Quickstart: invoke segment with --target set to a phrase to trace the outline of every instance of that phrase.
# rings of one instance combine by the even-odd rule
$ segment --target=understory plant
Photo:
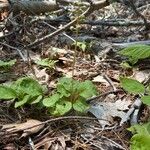
[[[128,130],[132,132],[133,135],[130,141],[131,143],[130,147],[131,149],[132,150],[149,150],[150,148],[150,120],[148,120],[148,123],[140,125],[139,124],[131,126]],[[120,81],[122,86],[124,90],[132,94],[139,94],[143,103],[150,106],[150,84],[146,89],[143,84],[142,84],[136,80],[130,78],[122,77],[121,76]]]
[[[133,45],[123,49],[118,53],[120,54],[127,57],[128,59],[129,57],[129,61],[131,65],[135,65],[139,60],[144,60],[142,59],[150,58],[150,46],[148,45],[142,45],[136,44],[138,45]]]
[[[4,61],[0,60],[0,70],[6,70],[10,68],[16,63],[16,59],[8,61]]]
[[[150,148],[150,122],[143,124],[139,125],[139,124],[132,126],[129,128],[127,129],[131,132],[132,132],[133,135],[130,141],[131,143],[130,147],[131,149],[132,150],[149,150]]]
[[[87,80],[88,81],[81,82],[74,80],[70,78],[63,78],[59,80],[56,91],[53,95],[46,97],[44,96],[45,91],[43,87],[35,80],[29,77],[23,77],[14,82],[13,82],[9,85],[0,85],[0,99],[5,100],[14,100],[15,102],[15,108],[20,107],[22,107],[27,104],[31,105],[35,105],[41,104],[45,107],[46,107],[48,111],[50,114],[59,116],[67,113],[72,110],[74,110],[81,113],[85,112],[89,107],[87,103],[86,104],[86,99],[91,97],[97,94],[96,89],[92,82]]]
[[[88,81],[80,82],[71,78],[63,78],[59,80],[56,91],[52,96],[48,97],[43,100],[43,105],[47,107],[49,112],[54,115],[63,115],[71,111],[72,110],[76,110],[74,111],[82,113],[85,112],[89,107],[87,103],[86,104],[86,99],[93,96],[97,94],[95,86],[93,85],[91,81]]]
[[[41,85],[35,80],[31,78],[27,77],[24,77],[17,80],[18,81],[13,82],[9,85],[0,85],[0,99],[5,100],[15,100],[15,108],[22,106],[26,104],[35,104],[39,103],[42,99],[44,94],[44,91]]]

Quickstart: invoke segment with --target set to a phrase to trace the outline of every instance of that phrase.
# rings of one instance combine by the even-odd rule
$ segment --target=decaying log
[[[64,7],[64,6],[77,2],[79,2],[79,0],[74,0],[76,1],[70,0],[9,0],[9,3],[8,0],[0,0],[0,10],[2,10],[4,8],[9,10],[10,9],[14,12],[16,13],[22,11],[26,13],[27,14],[34,15],[38,15],[42,13],[50,12],[55,11],[61,8],[60,6]],[[93,1],[93,6],[91,10],[91,12],[94,12],[92,11],[97,10],[109,5],[109,0],[102,0],[94,2]],[[82,4],[88,7],[90,6],[90,3],[89,3],[85,1],[84,0]]]

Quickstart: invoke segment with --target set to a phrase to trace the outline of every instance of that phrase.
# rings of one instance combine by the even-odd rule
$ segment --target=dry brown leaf
[[[109,84],[105,78],[104,80],[104,77],[100,75],[99,75],[95,77],[94,77],[92,81],[94,82],[106,84],[104,85],[109,86]]]
[[[22,133],[21,137],[25,137],[32,134],[36,133],[44,127],[44,125],[39,125],[38,124],[42,123],[42,122],[37,120],[31,119],[30,120],[26,120],[28,121],[24,123],[18,123],[18,124],[16,123],[3,125],[1,130],[3,131],[4,130],[7,132],[5,133],[10,133],[10,134],[14,132],[23,131],[23,135]],[[31,127],[32,127],[34,128],[30,128]],[[37,127],[36,125],[37,125],[38,125]],[[35,126],[35,127],[33,127],[33,126]],[[29,129],[27,129],[28,127]]]
[[[139,71],[140,70],[136,71],[138,70],[134,71],[134,73],[133,78],[139,81],[140,82],[141,82],[145,81],[148,77],[150,73],[150,69],[145,70]]]
[[[46,68],[45,68],[41,70],[39,69],[35,66],[34,67],[33,66],[34,70],[36,76],[39,80],[40,83],[47,83],[48,82],[50,77],[46,72]]]
[[[50,149],[52,144],[55,140],[55,138],[51,138],[45,137],[45,138],[41,140],[36,144],[35,143],[35,148],[38,149],[43,146],[44,146],[44,150],[49,150]]]

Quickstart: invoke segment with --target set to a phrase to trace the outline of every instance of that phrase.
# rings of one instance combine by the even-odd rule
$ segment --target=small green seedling
[[[43,59],[35,61],[36,64],[40,66],[50,68],[48,69],[54,68],[57,61],[56,60],[52,60],[48,58],[44,58],[46,59]]]

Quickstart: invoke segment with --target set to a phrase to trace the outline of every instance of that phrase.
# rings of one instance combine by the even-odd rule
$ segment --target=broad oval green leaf
[[[76,101],[73,105],[73,109],[77,111],[82,113],[86,111],[88,108],[89,110],[89,105],[84,101],[86,100],[80,99]]]
[[[124,77],[121,77],[120,80],[121,85],[125,91],[130,92],[128,93],[139,94],[143,94],[145,92],[145,88],[143,84],[142,84],[136,80]]]
[[[149,150],[150,148],[150,135],[140,134],[135,134],[131,139],[131,150]]]
[[[41,95],[37,96],[39,97],[34,97],[30,103],[31,104],[36,104],[40,102],[42,100],[43,96]]]
[[[29,77],[26,77],[18,79],[15,83],[12,84],[12,88],[17,91],[18,94],[27,94],[33,96],[43,95],[43,90],[40,84],[35,80]]]
[[[149,106],[150,106],[150,96],[142,96],[141,99],[143,103]]]
[[[68,101],[63,100],[61,101],[60,102],[56,104],[56,107],[52,113],[52,114],[57,116],[61,116],[69,112],[72,108],[72,103]]]
[[[130,62],[134,65],[136,63],[137,63],[138,60],[143,60],[141,59],[149,58],[150,56],[150,46],[148,45],[142,45],[136,44],[138,45],[133,45],[126,48],[125,48],[118,53],[120,54],[128,57]]]
[[[88,80],[85,81],[79,84],[78,89],[80,94],[79,95],[85,98],[89,98],[93,96],[97,95],[97,91],[96,88],[92,82]]]
[[[29,95],[25,95],[22,100],[20,100],[16,102],[15,103],[15,108],[23,106],[25,104],[30,100],[31,96]]]
[[[17,97],[17,95],[15,91],[16,90],[14,90],[11,88],[6,86],[0,85],[0,99],[6,99],[7,100],[8,99],[12,99]]]
[[[55,94],[50,97],[46,97],[48,98],[43,99],[43,105],[47,107],[54,107],[55,106],[57,101],[59,101],[60,97],[60,95],[59,94]]]

